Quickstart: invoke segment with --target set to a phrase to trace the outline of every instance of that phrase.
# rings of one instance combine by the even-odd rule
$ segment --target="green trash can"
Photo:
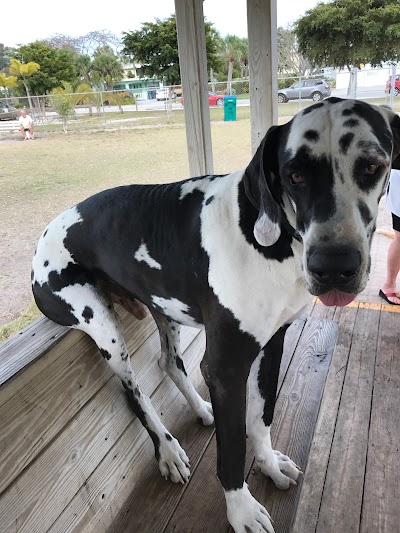
[[[233,95],[227,95],[229,96],[224,96],[224,121],[236,121],[236,105],[237,97]]]

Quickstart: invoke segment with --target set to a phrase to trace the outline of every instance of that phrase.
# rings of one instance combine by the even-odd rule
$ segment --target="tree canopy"
[[[375,66],[387,61],[398,61],[400,54],[400,2],[396,0],[334,0],[326,4],[320,3],[314,8],[307,11],[305,15],[296,22],[294,30],[298,38],[299,50],[313,65],[339,67],[349,67],[369,63]]]
[[[22,63],[34,62],[40,65],[40,69],[31,75],[29,81],[29,86],[32,94],[40,95],[47,94],[56,87],[60,86],[62,82],[69,82],[73,83],[77,81],[76,58],[76,54],[70,50],[62,49],[56,49],[40,41],[35,42],[21,47],[15,51],[14,58],[18,60]]]
[[[133,32],[123,32],[122,42],[124,47],[122,53],[131,60],[141,64],[140,73],[142,77],[153,77],[164,78],[170,84],[180,84],[180,78],[176,20],[175,16],[171,16],[162,20],[157,18],[155,22],[147,22],[142,24],[141,29]],[[205,21],[205,27],[206,47],[208,68],[211,68],[217,71],[221,68],[221,59],[218,53],[220,48],[221,41],[218,33],[215,29],[212,23]]]

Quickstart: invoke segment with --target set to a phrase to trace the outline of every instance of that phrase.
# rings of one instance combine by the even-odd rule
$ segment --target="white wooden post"
[[[210,119],[208,100],[208,81],[206,51],[203,6],[203,0],[175,0],[175,7],[177,26],[179,56],[184,105],[187,144],[190,172],[191,176],[196,176],[213,173],[213,164]]]
[[[268,129],[278,121],[277,101],[277,0],[247,0],[247,11],[249,54],[251,122],[251,131],[252,151],[255,152]]]

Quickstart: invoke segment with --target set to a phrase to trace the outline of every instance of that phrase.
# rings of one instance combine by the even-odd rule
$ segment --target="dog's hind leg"
[[[174,481],[183,483],[188,481],[190,475],[188,458],[176,439],[169,432],[161,422],[153,407],[149,398],[141,391],[137,382],[132,368],[119,317],[115,311],[111,302],[101,291],[88,282],[84,283],[85,274],[81,272],[80,283],[66,285],[57,292],[51,292],[47,284],[41,287],[34,288],[35,297],[39,306],[49,318],[61,320],[60,309],[64,309],[64,317],[63,324],[84,331],[94,340],[103,356],[115,374],[120,378],[128,396],[129,402],[134,412],[148,432],[154,444],[156,458],[162,475]],[[56,310],[59,315],[54,314],[51,309]]]
[[[161,354],[159,360],[159,365],[169,376],[186,399],[193,411],[202,421],[204,425],[211,425],[214,420],[211,403],[202,399],[195,389],[187,374],[181,355],[180,342],[180,325],[161,314],[152,310],[153,317],[158,327],[161,345]]]
[[[291,484],[295,485],[300,471],[296,464],[287,456],[272,448],[270,430],[274,411],[279,373],[285,333],[288,326],[282,326],[275,334],[266,345],[252,365],[249,377],[249,403],[247,417],[247,433],[253,443],[256,462],[264,474],[270,477],[278,488],[287,489]]]

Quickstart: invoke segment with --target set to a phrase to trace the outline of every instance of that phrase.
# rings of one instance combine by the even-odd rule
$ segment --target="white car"
[[[157,101],[159,101],[168,100],[169,96],[169,89],[167,88],[162,88],[156,91],[156,97]],[[171,94],[172,99],[176,99],[177,97],[177,95],[173,90]]]

